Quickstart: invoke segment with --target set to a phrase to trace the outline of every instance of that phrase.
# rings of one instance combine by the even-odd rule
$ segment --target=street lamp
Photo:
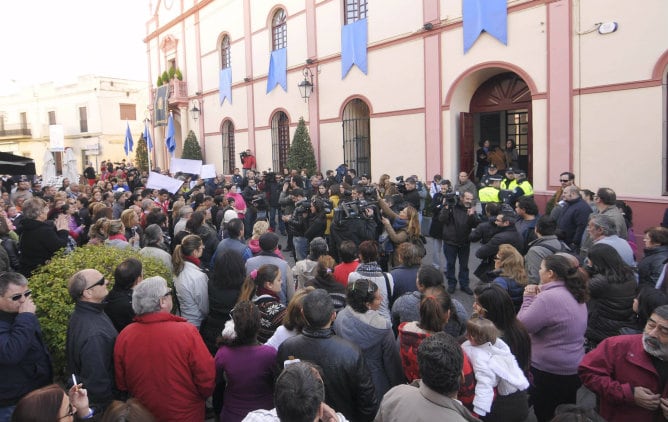
[[[308,100],[314,90],[313,78],[313,74],[309,67],[305,67],[302,71],[304,78],[298,85],[300,92],[301,97],[304,98],[305,102],[308,102]]]

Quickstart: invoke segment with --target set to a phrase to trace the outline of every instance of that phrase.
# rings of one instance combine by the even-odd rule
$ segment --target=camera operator
[[[248,178],[246,187],[242,190],[242,195],[247,205],[246,215],[244,221],[244,227],[247,238],[249,238],[252,234],[252,228],[256,220],[257,220],[258,212],[265,209],[266,202],[264,196],[265,196],[264,192],[260,191],[254,178]],[[246,174],[250,175],[254,172],[249,172]]]
[[[252,153],[251,149],[247,149],[245,152],[241,152],[240,155],[243,171],[243,176],[245,177],[248,171],[248,170],[252,170],[256,168],[256,160]]]
[[[308,246],[311,240],[316,237],[324,237],[324,233],[326,228],[326,215],[324,207],[324,203],[320,200],[309,201],[302,195],[293,195],[295,206],[294,213],[290,216],[284,216],[283,218],[287,225],[288,231],[293,233],[293,240],[295,251],[295,259],[298,261],[305,259],[308,253]]]
[[[461,290],[470,295],[474,294],[469,286],[469,273],[468,264],[470,252],[470,244],[469,235],[471,231],[478,223],[477,215],[473,206],[474,197],[471,192],[466,191],[460,196],[455,192],[449,192],[444,196],[443,207],[439,215],[439,221],[443,223],[443,232],[444,252],[446,259],[446,274],[448,281],[448,293],[454,293],[457,283],[455,276],[455,267],[457,259],[459,259],[459,282]]]
[[[350,191],[350,197],[344,196],[340,196],[340,200],[338,206],[335,211],[332,223],[330,227],[330,254],[337,260],[338,254],[338,247],[343,241],[348,240],[355,242],[356,246],[366,240],[377,240],[379,235],[380,217],[375,201],[365,201],[365,189],[376,191],[374,188],[365,188],[359,185]]]

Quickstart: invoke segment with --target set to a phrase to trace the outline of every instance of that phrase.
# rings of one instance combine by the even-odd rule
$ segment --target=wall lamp
[[[193,100],[193,104],[191,109],[190,112],[194,120],[196,121],[199,119],[201,111],[199,107],[199,101],[197,100]]]
[[[313,78],[313,74],[309,67],[305,67],[302,71],[304,78],[298,85],[300,92],[301,97],[307,102],[309,98],[314,90]]]

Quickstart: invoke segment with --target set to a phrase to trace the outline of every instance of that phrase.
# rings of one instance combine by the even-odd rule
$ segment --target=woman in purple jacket
[[[561,403],[576,403],[576,393],[581,383],[577,374],[578,366],[584,355],[584,337],[587,326],[587,308],[585,303],[588,299],[588,295],[585,278],[575,260],[564,254],[558,253],[547,257],[542,261],[539,272],[541,283],[537,285],[530,284],[525,287],[523,302],[517,317],[525,326],[531,337],[531,370],[533,381],[529,391],[535,414],[539,422],[552,420],[555,408]]]
[[[238,303],[230,313],[232,319],[226,323],[223,333],[222,344],[215,357],[215,363],[217,374],[217,379],[221,379],[224,373],[227,384],[225,388],[223,405],[220,417],[220,421],[233,422],[238,422],[244,419],[249,412],[259,409],[273,409],[273,387],[276,371],[276,349],[258,343],[257,338],[261,323],[260,311],[251,301],[243,301]]]

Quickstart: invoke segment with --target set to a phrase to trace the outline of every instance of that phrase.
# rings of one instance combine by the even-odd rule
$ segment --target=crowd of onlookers
[[[104,162],[99,171],[88,165],[80,184],[64,179],[61,186],[42,186],[39,179],[3,177],[0,233],[0,420],[31,421],[90,419],[109,421],[201,421],[212,415],[222,421],[403,420],[451,420],[524,421],[532,410],[538,420],[661,420],[668,417],[668,283],[664,282],[668,247],[668,229],[658,225],[645,230],[642,260],[633,233],[632,210],[605,186],[593,192],[578,188],[573,173],[561,174],[561,187],[540,211],[525,172],[510,167],[500,171],[490,162],[474,181],[463,171],[453,183],[436,175],[431,181],[383,175],[377,183],[345,166],[309,176],[305,169],[255,173],[254,168],[235,169],[234,175],[204,180],[193,175],[175,174],[184,183],[177,192],[147,188],[147,175],[129,165]],[[55,386],[48,347],[44,342],[27,278],[64,248],[66,253],[87,246],[128,249],[162,263],[173,274],[173,289],[164,278],[146,273],[140,260],[131,258],[118,263],[111,281],[93,266],[71,274],[66,288],[75,305],[66,331],[67,380]],[[596,409],[579,407],[575,397],[583,385],[598,396]],[[481,243],[475,253],[481,264],[472,271],[480,282],[471,284],[468,266],[472,241]],[[466,309],[453,295],[458,287],[473,298],[473,309]]]

